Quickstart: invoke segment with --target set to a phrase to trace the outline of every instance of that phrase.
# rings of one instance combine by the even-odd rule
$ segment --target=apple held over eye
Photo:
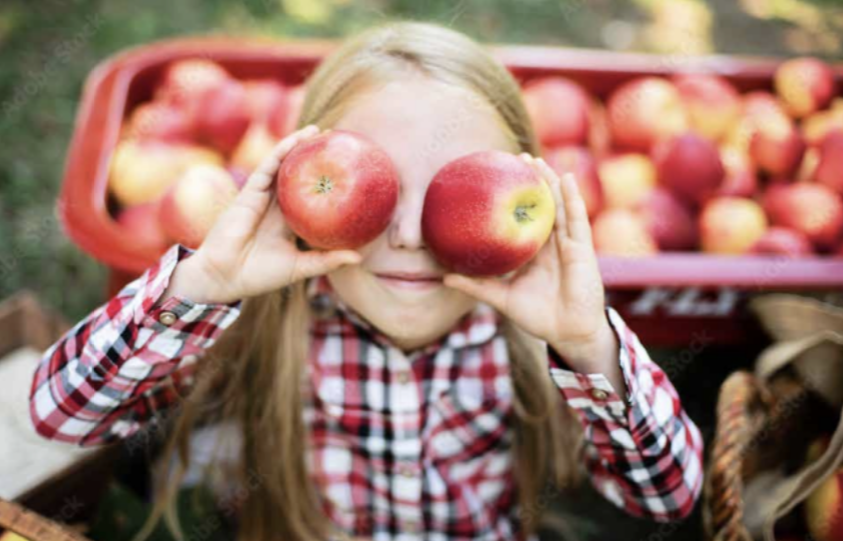
[[[530,260],[539,250],[551,234],[555,219],[555,202],[549,185],[522,159],[510,153],[499,151],[480,151],[459,158],[445,165],[434,177],[427,190],[422,216],[422,234],[429,250],[441,264],[452,271],[475,276],[501,275],[516,269]]]
[[[284,158],[278,171],[277,194],[280,207],[291,230],[314,248],[334,250],[356,248],[373,240],[385,230],[391,220],[397,201],[399,189],[398,173],[387,153],[364,135],[344,130],[332,130],[301,142]]]

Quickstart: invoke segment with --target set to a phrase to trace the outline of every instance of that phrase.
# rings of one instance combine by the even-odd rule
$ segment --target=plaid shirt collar
[[[433,343],[413,352],[414,355],[425,355],[436,352],[444,346],[454,349],[481,345],[489,341],[500,332],[502,317],[497,311],[486,303],[478,302],[474,309],[460,319],[456,326],[449,333]],[[326,276],[321,275],[308,280],[306,289],[309,302],[319,318],[338,316],[347,320],[356,327],[366,333],[372,340],[385,347],[396,347],[389,337],[340,299],[330,284]]]

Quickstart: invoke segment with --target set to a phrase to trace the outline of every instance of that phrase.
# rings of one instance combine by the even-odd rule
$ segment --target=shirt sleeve
[[[239,317],[242,301],[220,304],[195,303],[183,296],[161,298],[178,263],[191,255],[194,251],[180,244],[173,244],[157,262],[108,301],[91,312],[45,351],[35,371],[30,391],[30,416],[36,431],[44,437],[85,446],[105,443],[132,435],[151,419],[157,422],[158,413],[172,406],[191,385],[195,360]]]
[[[586,439],[586,463],[594,487],[615,505],[633,515],[665,522],[685,518],[691,513],[702,489],[703,474],[702,467],[703,440],[698,428],[683,409],[678,394],[667,376],[649,356],[637,337],[613,308],[607,307],[607,316],[620,344],[619,362],[627,389],[626,396],[621,397],[602,373],[588,374],[574,371],[552,348],[548,347],[549,367],[552,379],[583,425]]]

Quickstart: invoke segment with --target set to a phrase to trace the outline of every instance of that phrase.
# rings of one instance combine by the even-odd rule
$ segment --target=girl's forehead
[[[422,77],[414,77],[404,81],[394,81],[367,92],[356,99],[345,111],[335,128],[356,131],[369,137],[390,155],[404,180],[416,178],[429,180],[432,175],[448,162],[471,152],[492,149],[514,151],[498,114],[487,100],[472,90]]]

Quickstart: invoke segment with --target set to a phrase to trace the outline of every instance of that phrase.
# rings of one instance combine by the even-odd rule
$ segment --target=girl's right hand
[[[302,251],[297,248],[294,235],[286,223],[277,201],[275,178],[281,162],[296,144],[319,133],[319,128],[313,124],[284,137],[248,179],[236,198],[226,210],[222,212],[198,249],[178,265],[167,291],[169,295],[180,294],[195,302],[210,303],[227,303],[279,289],[303,279],[329,272],[346,264],[357,264],[362,259],[358,252],[350,250],[320,251]]]

